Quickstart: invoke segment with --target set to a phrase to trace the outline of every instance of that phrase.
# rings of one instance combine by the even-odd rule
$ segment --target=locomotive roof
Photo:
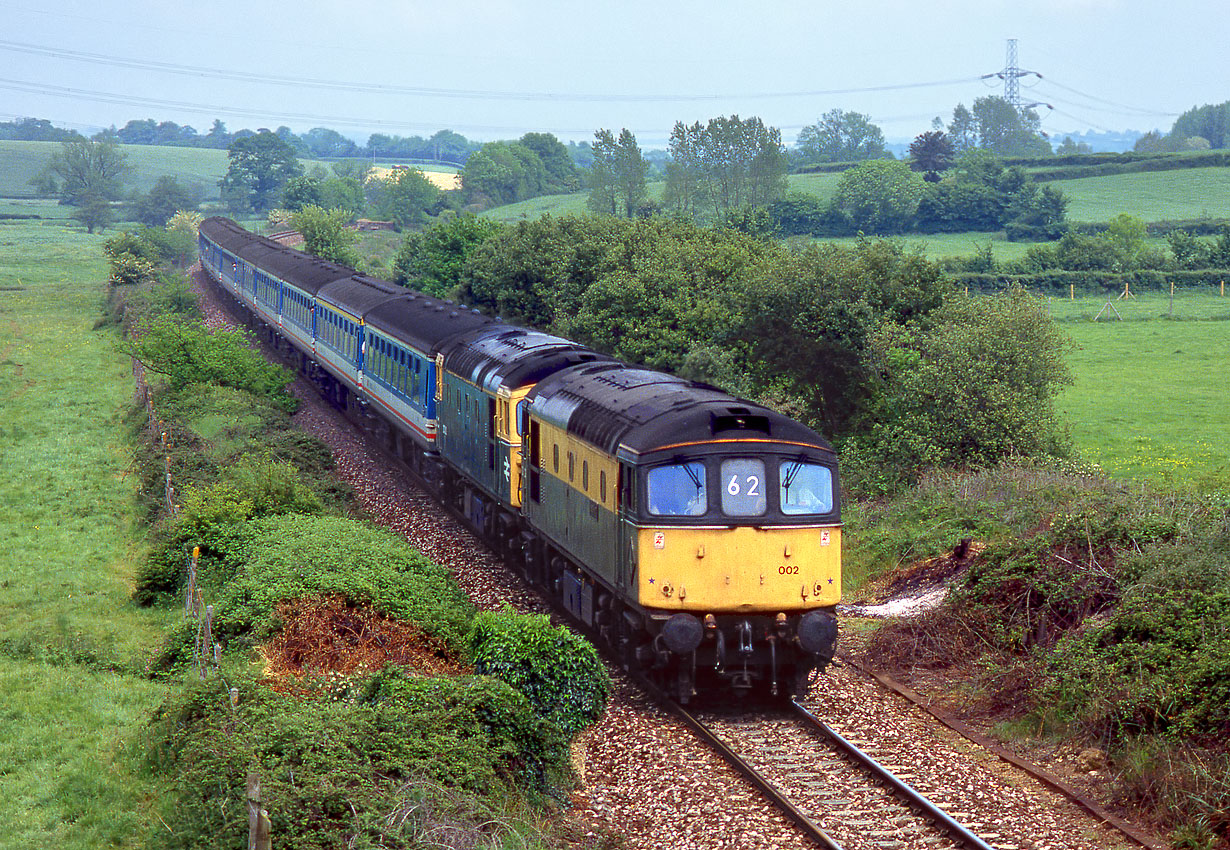
[[[636,455],[683,444],[729,439],[760,439],[805,445],[831,451],[831,446],[811,429],[768,408],[732,396],[713,387],[666,374],[616,363],[602,363],[581,366],[557,373],[543,380],[529,395],[533,414],[614,455],[621,449]]]
[[[495,325],[477,329],[459,339],[451,346],[445,360],[446,369],[493,393],[501,386],[515,388],[535,383],[563,368],[610,358],[572,341],[537,331],[509,325]]]
[[[371,309],[364,318],[366,324],[427,354],[433,356],[452,340],[462,335],[484,327],[503,324],[478,312],[445,300],[438,299],[410,290],[402,290],[407,297],[381,304]]]

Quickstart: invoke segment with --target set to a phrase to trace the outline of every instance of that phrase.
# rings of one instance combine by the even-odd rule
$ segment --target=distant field
[[[1100,464],[1115,477],[1196,482],[1219,476],[1222,482],[1230,481],[1230,382],[1225,379],[1230,357],[1230,298],[1206,293],[1177,293],[1171,321],[1169,298],[1155,294],[1112,303],[1124,321],[1119,321],[1108,308],[1096,324],[1092,320],[1106,305],[1107,299],[1052,300],[1051,311],[1078,347],[1067,356],[1076,383],[1063,392],[1058,405],[1071,424],[1073,437],[1084,458]]]
[[[182,185],[196,186],[207,199],[217,199],[219,195],[218,181],[226,172],[228,164],[227,151],[221,150],[154,146],[122,145],[133,171],[127,181],[127,186],[146,193],[162,175],[175,176]],[[42,169],[53,154],[60,150],[60,144],[53,142],[25,142],[0,140],[0,198],[33,198],[33,190],[28,181]]]
[[[1069,220],[1076,222],[1092,222],[1107,221],[1122,213],[1128,213],[1147,221],[1230,217],[1230,168],[1205,168],[1156,172],[1148,172],[1060,181],[1049,184],[1061,189],[1070,200],[1067,213]]]
[[[525,201],[493,208],[482,213],[481,217],[507,223],[513,223],[523,220],[533,221],[545,215],[559,216],[574,215],[582,215],[587,213],[587,192],[564,195],[543,196]]]
[[[811,194],[825,202],[829,201],[835,193],[841,177],[841,173],[819,173],[815,174],[792,174],[787,176],[789,190]]]

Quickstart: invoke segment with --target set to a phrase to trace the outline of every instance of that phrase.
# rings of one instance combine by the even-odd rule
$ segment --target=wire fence
[[[193,653],[193,667],[196,674],[203,679],[220,670],[221,644],[214,639],[214,605],[206,603],[198,582],[199,546],[185,552],[185,572],[187,579],[183,598],[185,619],[197,622]],[[173,480],[171,458],[172,443],[166,425],[157,414],[143,364],[134,357],[132,366],[135,382],[134,403],[144,406],[146,413],[146,429],[158,442],[163,465],[162,486],[162,508],[167,516],[173,519],[180,514],[179,494]]]

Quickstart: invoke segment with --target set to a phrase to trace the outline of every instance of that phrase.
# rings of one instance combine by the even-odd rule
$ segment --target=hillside
[[[226,150],[154,146],[122,145],[122,149],[127,156],[132,172],[126,182],[126,188],[146,192],[153,187],[159,177],[165,175],[175,176],[181,184],[198,188],[206,199],[218,199],[219,193],[218,182],[227,170],[228,160]],[[3,140],[0,144],[0,198],[26,198],[35,195],[28,181],[42,170],[61,146],[55,142],[31,142]]]

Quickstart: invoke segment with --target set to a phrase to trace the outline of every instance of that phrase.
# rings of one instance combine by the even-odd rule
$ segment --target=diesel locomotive
[[[363,275],[249,232],[231,220],[215,217],[201,223],[198,240],[202,267],[241,307],[251,326],[318,384],[329,400],[365,420],[432,491],[455,508],[511,563],[628,666],[652,676],[683,701],[714,692],[802,694],[813,670],[823,670],[833,657],[837,631],[835,611],[841,590],[841,529],[837,462],[831,446],[811,429],[774,411],[699,383],[620,362],[566,339],[511,325],[462,306]]]

